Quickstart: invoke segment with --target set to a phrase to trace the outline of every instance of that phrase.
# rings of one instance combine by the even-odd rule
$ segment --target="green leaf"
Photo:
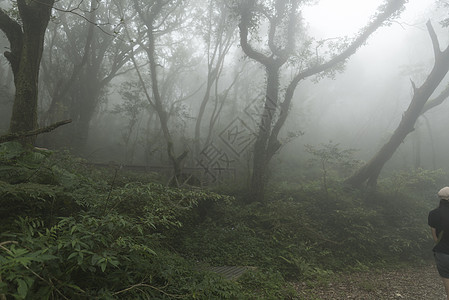
[[[78,286],[77,285],[64,283],[63,286],[66,286],[78,291],[82,293],[85,293],[85,291]]]
[[[70,230],[70,234],[73,234],[76,229],[77,231],[77,227],[75,224]],[[72,248],[74,244],[74,241],[72,241]]]
[[[119,261],[112,258],[110,258],[109,261],[109,263],[115,267],[118,267],[119,263]]]
[[[84,256],[82,252],[80,252],[82,251],[78,252],[78,256],[77,261],[78,265],[82,265],[83,264],[83,260]]]
[[[67,259],[69,260],[74,257],[78,255],[78,252],[74,252],[72,253],[71,253]]]
[[[21,279],[18,279],[16,280],[18,285],[17,292],[19,296],[21,299],[25,299],[26,296],[28,292],[28,286],[25,281]]]
[[[14,158],[19,157],[25,151],[23,147],[20,143],[16,142],[6,142],[8,143],[4,143],[0,144],[0,157],[6,160],[10,160]]]
[[[47,254],[41,254],[43,255],[39,255],[36,259],[36,261],[42,262],[50,260],[57,259],[58,257],[53,255]]]
[[[0,293],[5,293],[7,290],[8,286],[9,285],[4,282],[2,280],[0,283]]]

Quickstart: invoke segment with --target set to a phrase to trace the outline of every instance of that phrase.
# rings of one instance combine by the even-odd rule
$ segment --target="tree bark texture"
[[[37,128],[37,109],[39,68],[42,55],[45,32],[50,18],[54,0],[31,1],[28,5],[25,0],[18,0],[17,3],[21,21],[21,25],[16,21],[10,18],[5,11],[0,10],[0,28],[6,35],[10,43],[10,51],[3,53],[11,65],[13,72],[16,91],[10,125],[10,133],[31,131]],[[26,141],[33,143],[35,138],[31,137]]]
[[[272,124],[276,110],[277,110],[279,94],[279,67],[275,65],[273,68],[267,67],[267,72],[266,95],[263,112],[259,126],[258,135],[255,141],[253,159],[253,172],[251,180],[250,192],[253,199],[250,201],[261,201],[264,199],[265,185],[267,181],[267,170],[270,160],[277,150],[272,150],[269,144],[269,140],[272,128],[271,124]]]
[[[416,122],[419,116],[435,105],[433,104],[437,102],[441,103],[442,94],[447,96],[446,90],[433,101],[428,101],[430,97],[447,73],[449,69],[449,45],[444,51],[440,51],[439,44],[430,21],[426,23],[434,48],[435,60],[433,68],[423,84],[417,89],[412,81],[414,95],[408,108],[403,115],[400,123],[387,143],[383,145],[379,151],[362,167],[350,177],[345,182],[354,187],[360,187],[366,182],[368,186],[375,187],[381,171],[386,162],[390,159],[409,133],[413,131]],[[432,107],[428,104],[432,103]]]

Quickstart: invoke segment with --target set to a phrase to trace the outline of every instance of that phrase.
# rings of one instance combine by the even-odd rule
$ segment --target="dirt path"
[[[433,264],[429,263],[428,265],[416,267],[409,267],[398,270],[392,270],[369,272],[359,272],[348,275],[340,275],[329,282],[309,284],[302,283],[297,285],[297,289],[301,297],[308,300],[324,300],[329,299],[336,300],[341,299],[378,300],[382,299],[427,300],[446,300],[443,286],[435,268]]]

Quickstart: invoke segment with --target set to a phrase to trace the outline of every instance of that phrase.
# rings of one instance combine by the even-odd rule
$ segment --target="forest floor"
[[[329,280],[318,282],[298,283],[296,288],[303,299],[312,300],[324,300],[329,299],[336,300],[340,299],[377,300],[383,299],[426,300],[446,300],[443,284],[433,263],[430,262],[423,266],[413,266],[392,270],[385,270],[367,271],[336,275]]]

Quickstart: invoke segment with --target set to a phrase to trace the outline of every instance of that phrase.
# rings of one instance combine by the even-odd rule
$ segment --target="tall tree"
[[[9,130],[13,133],[18,132],[30,131],[37,128],[38,81],[41,57],[42,57],[45,33],[50,19],[51,13],[55,0],[45,0],[35,1],[17,0],[17,5],[20,21],[15,19],[3,9],[0,9],[0,29],[4,32],[8,39],[10,44],[10,49],[4,53],[12,68],[16,90]],[[33,143],[35,138],[31,137],[27,141]]]
[[[150,81],[150,89],[148,89],[136,59],[134,55],[132,60],[144,93],[152,108],[156,111],[159,118],[161,128],[166,145],[167,155],[174,169],[173,183],[177,183],[182,174],[182,165],[188,154],[188,150],[184,150],[180,155],[176,153],[174,140],[169,125],[169,117],[173,106],[168,103],[168,92],[172,92],[165,88],[163,77],[159,69],[164,66],[163,56],[161,52],[166,51],[171,52],[171,56],[176,56],[177,51],[173,48],[161,49],[160,44],[162,37],[166,37],[170,40],[172,44],[176,44],[176,36],[169,36],[170,33],[179,28],[183,20],[182,9],[185,1],[181,0],[155,0],[148,3],[142,3],[137,0],[132,0],[133,7],[137,13],[137,17],[134,25],[137,25],[136,41],[146,56],[148,62]],[[179,73],[181,66],[180,61],[176,61],[171,65],[175,72],[170,72],[167,76],[165,83],[177,78],[169,78]]]
[[[311,76],[329,71],[345,62],[361,46],[365,43],[370,35],[385,22],[397,14],[403,7],[405,0],[389,0],[382,5],[373,19],[360,33],[355,39],[340,52],[329,58],[305,56],[300,54],[297,48],[299,43],[298,34],[301,30],[300,22],[301,18],[300,13],[301,5],[308,1],[292,0],[264,1],[260,0],[244,0],[239,3],[240,19],[240,44],[246,55],[264,66],[266,74],[266,80],[265,101],[260,120],[257,137],[254,147],[252,174],[250,189],[252,196],[248,201],[262,201],[264,197],[264,191],[267,178],[267,167],[274,154],[278,151],[281,145],[278,136],[287,118],[294,92],[299,82]],[[282,68],[287,66],[289,61],[295,64],[295,59],[298,69],[286,87],[281,87],[280,79]],[[263,26],[259,26],[262,21],[268,22],[267,36],[258,38],[266,41],[268,49],[257,50],[254,44],[258,39],[257,35]],[[303,53],[310,53],[310,49],[302,48]]]
[[[382,169],[386,163],[393,155],[409,133],[413,132],[416,121],[419,117],[430,109],[442,103],[449,95],[449,86],[444,89],[437,97],[429,101],[430,97],[446,75],[449,70],[449,46],[446,47],[444,51],[441,51],[437,36],[429,20],[426,25],[432,42],[434,53],[434,64],[432,69],[422,85],[417,88],[412,81],[413,91],[413,97],[407,110],[403,113],[401,121],[396,129],[390,138],[372,158],[356,172],[346,180],[346,183],[355,187],[359,187],[366,182],[368,186],[375,187],[379,176]]]
[[[207,8],[203,11],[204,16],[200,18],[200,24],[204,42],[207,62],[207,70],[205,90],[199,109],[195,125],[195,135],[194,139],[195,143],[195,156],[201,151],[201,136],[202,124],[207,106],[213,96],[213,87],[218,85],[218,81],[222,74],[226,57],[235,41],[235,26],[229,22],[231,12],[224,1],[209,0]],[[217,116],[212,113],[208,128],[208,136],[209,136],[215,124],[214,120]],[[219,99],[215,99],[217,104]],[[206,144],[208,139],[207,137]]]
[[[109,83],[123,71],[123,67],[129,60],[130,46],[126,41],[115,37],[114,32],[117,28],[117,24],[112,24],[120,19],[111,0],[105,1],[91,0],[80,3],[74,8],[73,0],[60,3],[66,6],[63,12],[58,15],[59,22],[51,26],[46,43],[47,50],[43,60],[43,81],[49,104],[43,122],[50,123],[62,117],[73,119],[72,127],[63,129],[60,134],[46,141],[52,148],[61,145],[68,146],[80,153],[84,152],[91,122]],[[73,12],[76,7],[77,14],[68,14],[67,10]]]

